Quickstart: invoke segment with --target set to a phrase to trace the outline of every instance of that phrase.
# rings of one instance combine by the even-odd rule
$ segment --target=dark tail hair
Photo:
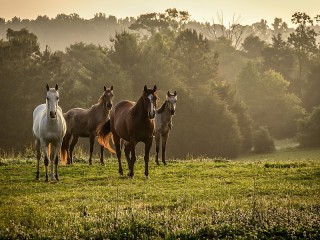
[[[105,147],[109,152],[114,154],[115,152],[111,147],[109,142],[111,137],[112,137],[110,122],[110,118],[107,122],[102,125],[101,125],[97,128],[97,132],[98,140],[99,144]]]
[[[63,139],[62,145],[60,151],[60,156],[62,164],[66,164],[67,162],[67,156],[69,145],[68,140],[67,142],[66,138],[67,140],[66,135]]]

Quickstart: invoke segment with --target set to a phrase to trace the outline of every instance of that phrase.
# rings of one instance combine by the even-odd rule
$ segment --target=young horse
[[[89,165],[92,165],[92,157],[94,142],[96,136],[96,132],[99,125],[103,125],[107,121],[109,114],[109,112],[112,107],[113,89],[113,85],[108,90],[104,85],[104,93],[100,96],[97,104],[93,105],[90,109],[74,108],[70,110],[64,114],[67,126],[67,132],[64,138],[61,150],[62,161],[72,165],[73,161],[73,151],[75,146],[78,141],[79,137],[85,137],[90,139],[90,148]],[[103,152],[104,147],[101,146],[101,150],[100,163],[104,165]],[[110,147],[106,146],[109,150],[109,151],[114,152]],[[72,138],[71,144],[69,145],[71,138]]]
[[[113,136],[115,146],[119,165],[119,171],[120,175],[123,175],[121,160],[121,155],[120,140],[122,139],[128,142],[125,148],[125,154],[128,164],[129,171],[127,176],[134,177],[134,165],[136,160],[135,147],[138,142],[145,142],[145,154],[144,158],[145,164],[145,176],[148,177],[148,168],[149,154],[152,144],[154,127],[154,123],[153,119],[155,115],[156,103],[157,98],[156,93],[156,84],[153,89],[149,89],[145,86],[142,94],[137,103],[129,101],[120,101],[112,110],[110,116],[110,120],[103,125],[98,132],[98,137],[100,144],[108,145],[110,136]],[[131,152],[131,158],[129,157]]]
[[[175,113],[177,98],[177,94],[176,90],[172,95],[168,90],[167,94],[166,99],[160,108],[156,110],[155,119],[155,130],[156,152],[156,157],[155,162],[159,165],[158,155],[159,155],[160,138],[162,137],[162,161],[164,165],[166,165],[165,156],[166,147],[166,143],[168,138],[169,132],[172,128],[172,120],[173,116]]]
[[[64,136],[66,132],[66,125],[61,108],[58,106],[59,96],[58,89],[58,85],[56,84],[55,88],[49,88],[49,85],[47,84],[46,104],[42,104],[36,107],[33,113],[33,133],[36,138],[35,142],[37,153],[37,166],[36,179],[39,180],[39,168],[41,155],[40,148],[41,147],[43,151],[44,155],[44,160],[46,175],[46,181],[48,181],[48,170],[49,158],[51,165],[51,180],[59,180],[58,171],[57,164],[58,166],[58,157],[62,142]],[[53,160],[55,163],[55,175],[53,175]],[[51,154],[49,153],[51,148]]]

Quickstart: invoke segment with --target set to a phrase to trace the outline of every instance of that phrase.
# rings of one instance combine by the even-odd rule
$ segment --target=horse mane
[[[167,100],[165,100],[160,108],[156,110],[156,113],[161,114],[163,112],[164,112],[166,106]]]

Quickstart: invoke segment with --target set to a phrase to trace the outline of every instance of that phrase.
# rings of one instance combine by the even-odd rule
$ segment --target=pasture
[[[168,166],[157,166],[152,155],[149,166],[150,179],[146,180],[144,174],[144,159],[138,156],[134,179],[119,176],[117,158],[107,158],[104,166],[100,166],[98,158],[94,159],[93,165],[89,166],[87,160],[77,160],[74,165],[63,166],[59,163],[60,182],[44,183],[44,167],[42,162],[40,168],[40,181],[35,181],[36,161],[35,157],[20,156],[16,157],[4,156],[0,158],[0,239],[211,239],[270,239],[320,239],[320,149],[303,150],[299,149],[280,150],[273,154],[244,156],[235,160],[211,159],[167,160]],[[125,175],[127,171],[127,164],[123,160]]]

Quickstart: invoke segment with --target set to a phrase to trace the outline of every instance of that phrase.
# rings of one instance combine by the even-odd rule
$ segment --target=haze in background
[[[187,11],[191,14],[191,18],[197,21],[206,22],[212,22],[212,18],[217,19],[217,13],[223,13],[225,25],[231,22],[234,15],[237,17],[241,16],[240,24],[251,24],[265,18],[270,26],[275,17],[281,17],[290,27],[292,14],[298,11],[307,13],[310,16],[316,16],[319,12],[319,5],[318,0],[307,0],[303,1],[299,0],[282,1],[276,0],[263,1],[249,0],[236,1],[236,0],[223,0],[218,1],[210,0],[115,0],[30,0],[0,0],[0,17],[10,20],[15,16],[24,19],[36,19],[38,15],[46,15],[52,19],[58,14],[62,13],[66,14],[77,13],[82,18],[89,19],[93,18],[95,13],[105,13],[107,16],[112,15],[118,18],[132,17],[136,17],[141,14],[153,12],[163,12],[169,8],[175,8]]]

